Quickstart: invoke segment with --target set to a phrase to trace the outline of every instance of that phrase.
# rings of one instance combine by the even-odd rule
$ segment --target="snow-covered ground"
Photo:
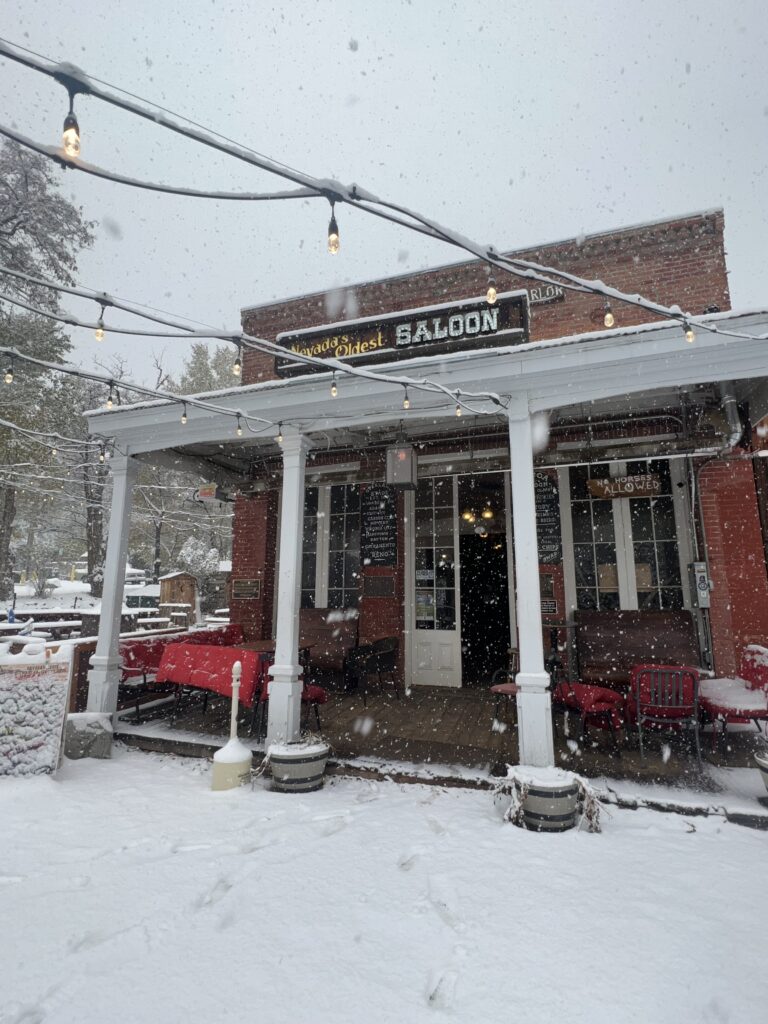
[[[764,947],[768,917],[767,834],[710,819],[612,808],[601,835],[576,832],[552,836],[528,833],[502,821],[487,792],[340,779],[318,793],[285,796],[260,788],[213,794],[206,763],[118,750],[112,762],[68,762],[57,777],[2,781],[0,788],[0,1020],[2,1024],[209,1021],[215,1024],[253,1019],[300,1024],[411,1024],[440,1020],[481,1024],[566,1022],[752,1024],[765,1020],[768,991]]]

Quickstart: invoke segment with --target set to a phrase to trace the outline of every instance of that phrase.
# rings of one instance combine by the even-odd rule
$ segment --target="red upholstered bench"
[[[717,745],[717,724],[721,722],[721,731],[724,741],[728,724],[747,724],[752,721],[759,732],[762,722],[768,721],[768,648],[754,644],[746,647],[741,657],[739,678],[702,679],[700,686],[700,707],[705,717],[713,722],[712,749]]]

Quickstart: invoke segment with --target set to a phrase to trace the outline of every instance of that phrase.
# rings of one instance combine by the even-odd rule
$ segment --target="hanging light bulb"
[[[56,447],[55,446],[51,449],[51,453],[52,457],[56,457],[58,455],[58,451]]]
[[[14,379],[13,365],[11,363],[6,369],[4,376],[4,382],[7,384],[12,384]]]
[[[186,425],[188,420],[187,415],[187,408],[186,403],[183,403],[183,410],[181,418],[181,424]]]
[[[237,425],[236,432],[237,436],[242,436],[243,434],[242,424],[240,415],[238,413],[237,418]]]
[[[65,119],[63,128],[62,145],[65,155],[72,159],[79,157],[80,153],[80,132],[78,122],[73,109],[73,96],[70,94],[70,109]]]
[[[100,450],[98,458],[99,462],[99,463],[103,464],[105,461],[105,448],[102,446]]]
[[[488,304],[492,305],[496,303],[498,296],[495,280],[491,275],[488,280],[488,285],[486,295],[486,300]]]
[[[97,341],[103,341],[105,332],[104,327],[103,315],[99,317],[94,334]]]
[[[684,332],[685,338],[688,343],[693,343],[695,339],[695,333],[690,324],[686,321],[684,324]]]
[[[460,404],[458,400],[458,394],[457,397],[457,402],[455,410],[455,414],[457,418],[462,416],[462,409]]]
[[[604,323],[605,327],[610,328],[614,326],[615,322],[615,318],[612,312],[611,307],[609,302],[605,302],[605,308]]]
[[[408,390],[407,385],[404,389],[403,408],[405,410],[409,410],[411,403],[408,394]]]
[[[106,409],[112,409],[114,404],[113,397],[113,387],[111,383],[109,389],[109,394],[106,403]]]
[[[336,382],[336,375],[334,370],[332,383],[330,391],[331,397],[336,398],[338,394],[338,388]]]
[[[278,432],[276,438],[277,443],[281,445],[283,441],[282,426],[281,421],[278,425]]]
[[[232,369],[233,375],[237,376],[241,376],[242,370],[242,348],[240,345],[238,348],[238,353]]]
[[[328,252],[335,255],[339,252],[340,246],[340,240],[338,226],[335,216],[335,204],[332,200],[331,205],[331,216],[328,229]]]

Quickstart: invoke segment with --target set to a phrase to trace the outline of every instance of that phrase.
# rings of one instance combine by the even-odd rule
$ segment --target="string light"
[[[242,370],[242,346],[238,345],[238,353],[232,369],[233,375],[237,376],[237,377],[241,376]]]
[[[489,305],[492,305],[496,303],[498,296],[495,279],[491,276],[488,280],[488,285],[486,295],[486,300]]]
[[[425,218],[404,207],[358,193],[353,185],[348,193],[338,197],[342,201],[355,202],[360,209],[430,237],[446,241],[513,273],[523,269],[526,275],[547,284],[583,292],[602,294],[592,283],[567,272],[554,270],[509,256],[499,256],[492,248],[477,246],[466,239],[433,225]],[[281,170],[266,158],[244,146],[226,145],[227,139],[212,140],[202,127],[189,122],[185,126],[167,123],[162,125],[194,141],[216,148],[232,157],[299,183],[303,187],[292,193],[280,193],[255,197],[251,194],[227,195],[226,198],[273,199],[328,195],[328,183],[287,167]],[[68,88],[73,129],[77,125],[71,101],[74,94],[83,91],[121,109],[150,120],[156,120],[156,114],[147,107],[138,106],[134,101],[148,102],[136,96],[127,101],[101,88],[96,79],[89,79],[85,87],[81,77],[74,78],[62,72],[60,67],[22,47],[24,54],[17,53],[14,45],[0,41],[0,55],[55,79]],[[206,195],[210,198],[222,198],[221,193],[205,193],[134,181],[104,172],[101,176],[119,183],[145,188],[150,186],[156,191],[177,191],[183,194]],[[649,301],[638,295],[621,294],[621,301],[667,316],[675,316],[675,310]],[[0,133],[52,160],[57,158],[47,147],[34,143],[8,128],[0,127]],[[96,170],[75,164],[76,169],[92,173]],[[566,281],[553,281],[550,272],[562,277]],[[165,111],[175,117],[182,117],[171,111]],[[77,144],[79,148],[79,127],[77,127]],[[386,210],[373,207],[386,206]],[[334,199],[331,203],[333,216]]]
[[[335,215],[335,202],[331,200],[331,216],[328,229],[328,252],[334,255],[338,253],[340,248],[340,240],[338,226]]]
[[[70,108],[64,122],[62,141],[62,147],[66,156],[72,159],[79,157],[80,153],[80,134],[79,125],[73,109],[74,94],[70,93]]]
[[[408,394],[408,389],[405,385],[404,392],[403,405],[403,409],[406,410],[410,409],[410,404],[411,406],[410,400]]]
[[[613,312],[612,312],[610,303],[606,301],[605,306],[604,324],[606,328],[610,328],[614,326],[615,322],[615,318]]]
[[[51,449],[51,453],[52,457],[56,457],[58,455],[58,451],[56,447],[55,446]]]
[[[113,385],[114,384],[110,383],[109,388],[109,392],[108,397],[106,401],[106,409],[112,409],[114,404],[114,396]]]
[[[104,327],[103,313],[104,311],[102,307],[102,311],[99,317],[96,328],[94,334],[96,340],[100,342],[104,339],[105,332]]]
[[[685,338],[688,343],[693,343],[695,339],[695,333],[689,322],[685,320],[684,325],[684,332]]]
[[[283,441],[282,426],[282,421],[278,425],[278,432],[276,438],[277,444],[281,445]]]
[[[98,460],[100,464],[104,464],[106,456],[105,446],[101,446],[99,453]]]
[[[333,374],[333,378],[331,387],[330,392],[332,398],[336,398],[338,394],[338,389],[336,381],[336,373],[334,370]]]
[[[457,392],[457,401],[456,405],[455,412],[456,417],[462,417],[462,409],[458,399],[460,398]]]
[[[237,423],[236,432],[237,436],[242,436],[243,434],[242,424],[241,417],[238,413],[237,418]]]
[[[186,425],[188,421],[187,412],[187,407],[186,403],[182,403],[183,405],[183,409],[181,419],[181,424]]]
[[[11,357],[11,361],[9,365],[6,369],[4,376],[4,382],[7,384],[12,384],[14,379],[13,359]]]

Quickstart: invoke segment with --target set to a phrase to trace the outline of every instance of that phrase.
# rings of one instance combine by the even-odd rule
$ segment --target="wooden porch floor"
[[[367,708],[358,694],[331,693],[329,702],[320,708],[323,737],[331,744],[335,759],[347,760],[361,757],[421,764],[481,767],[503,774],[505,765],[518,763],[517,731],[514,719],[504,718],[493,728],[493,700],[487,690],[416,687],[398,700],[392,690],[369,695]],[[645,760],[640,758],[636,740],[621,744],[619,756],[612,749],[609,734],[595,729],[582,744],[579,740],[577,720],[556,714],[555,758],[558,765],[592,777],[605,776],[694,785],[698,772],[694,755],[684,738],[668,733],[649,738]],[[184,737],[184,748],[192,746],[195,738],[226,736],[229,728],[229,702],[211,698],[206,714],[202,710],[201,694],[193,693],[172,726],[170,722],[170,704],[157,706],[142,713],[147,728],[133,726],[134,713],[124,712],[121,719],[131,742],[157,749],[182,750],[177,741]],[[710,736],[706,732],[701,735],[703,762],[733,767],[752,766],[751,755],[761,742],[755,730],[730,731],[728,753],[710,751]],[[248,742],[251,712],[241,713],[238,734]]]

